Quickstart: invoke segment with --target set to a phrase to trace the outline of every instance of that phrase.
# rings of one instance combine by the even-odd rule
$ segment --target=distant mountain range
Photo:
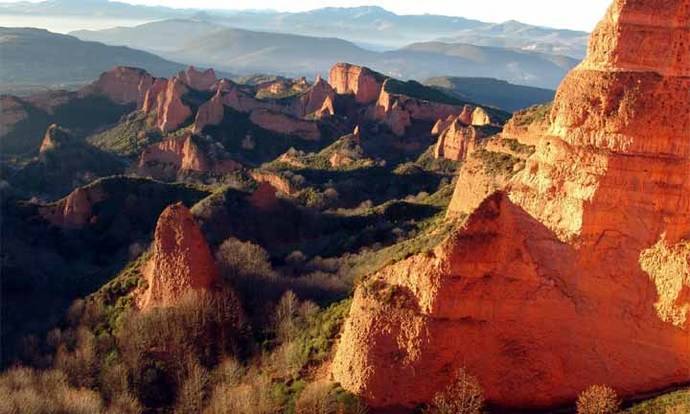
[[[531,87],[511,84],[505,81],[489,78],[475,78],[447,77],[428,78],[423,84],[438,88],[465,101],[475,102],[494,107],[510,112],[514,112],[527,107],[552,101],[555,94],[554,90]]]
[[[184,65],[168,61],[150,53],[121,46],[110,46],[95,42],[82,41],[72,36],[57,34],[42,29],[22,28],[0,28],[0,54],[2,61],[0,65],[0,93],[26,94],[50,87],[71,87],[87,83],[98,77],[101,73],[118,65],[124,65],[140,67],[160,76],[168,76],[184,68]]]
[[[289,13],[264,10],[258,11],[203,10],[197,9],[177,9],[162,7],[149,7],[104,0],[49,0],[39,3],[20,2],[0,4],[0,13],[8,14],[100,17],[158,20],[176,18],[196,18],[220,25],[249,30],[287,33],[318,37],[338,37],[372,50],[397,49],[411,43],[435,41],[450,43],[467,43],[482,46],[508,47],[522,50],[561,54],[580,59],[585,55],[588,33],[534,26],[512,21],[496,24],[452,16],[428,15],[398,15],[379,7],[370,6],[347,8],[323,8],[305,12]]]
[[[78,31],[71,34],[85,40],[97,41],[112,45],[124,45],[155,53],[167,59],[185,63],[211,67],[240,74],[248,74],[260,72],[294,76],[299,75],[312,76],[317,73],[325,74],[332,64],[338,61],[346,61],[368,66],[385,74],[399,78],[418,79],[446,75],[480,77],[494,77],[515,83],[548,88],[555,88],[567,71],[579,62],[574,58],[544,53],[457,43],[429,42],[415,43],[397,50],[378,52],[363,48],[351,42],[340,39],[254,31],[227,27],[203,20],[172,19],[130,27],[122,27],[99,31]]]

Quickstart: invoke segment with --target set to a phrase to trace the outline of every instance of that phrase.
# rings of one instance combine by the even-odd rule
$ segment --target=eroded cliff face
[[[354,95],[355,101],[361,104],[368,104],[377,100],[383,85],[384,80],[382,76],[365,67],[343,63],[338,63],[332,67],[329,73],[329,83],[338,94],[350,94]]]
[[[182,98],[190,91],[185,83],[176,76],[166,82],[165,89],[160,92],[157,97],[156,114],[156,125],[161,131],[165,133],[173,131],[181,127],[193,114],[191,108],[183,102]]]
[[[520,170],[503,180],[490,181],[474,161],[464,166],[449,210],[450,217],[469,216],[448,239],[430,253],[414,256],[374,275],[358,288],[333,364],[332,374],[345,388],[365,397],[373,406],[411,406],[428,401],[452,380],[452,373],[463,366],[478,377],[490,402],[507,407],[549,407],[573,402],[580,391],[592,384],[609,384],[625,397],[690,381],[690,291],[688,246],[690,235],[690,0],[616,0],[592,36],[588,57],[562,82],[546,128],[524,129],[537,148]]]
[[[473,126],[467,126],[462,124],[458,121],[456,121],[440,135],[434,151],[435,158],[444,158],[457,161],[463,160],[478,147],[482,139],[488,137],[481,130]]]
[[[205,150],[197,143],[203,138],[196,138],[191,134],[179,137],[172,137],[147,147],[140,155],[136,171],[139,175],[148,176],[161,180],[172,180],[182,173],[196,172],[201,173],[215,173],[220,174],[227,173],[240,168],[240,164],[231,160],[224,150],[211,143],[205,143]]]
[[[167,207],[161,214],[157,222],[151,257],[148,262],[143,265],[142,273],[146,279],[148,285],[145,291],[138,299],[138,304],[141,309],[146,310],[156,307],[173,306],[188,294],[199,293],[204,293],[214,290],[220,283],[218,270],[210,250],[202,233],[188,208],[179,203]]]
[[[223,99],[221,93],[221,89],[218,89],[217,91],[211,99],[200,106],[195,117],[193,128],[193,133],[201,133],[205,127],[218,125],[224,120],[224,110]]]
[[[144,70],[136,68],[120,66],[102,74],[98,80],[80,91],[81,95],[98,94],[106,96],[114,102],[120,104],[136,104],[137,108],[141,106],[144,100],[146,93],[153,84],[154,78]]]
[[[390,127],[391,131],[396,135],[401,136],[405,134],[407,128],[411,125],[413,120],[433,122],[460,113],[462,107],[456,105],[452,105],[414,98],[401,94],[390,92],[386,85],[390,82],[394,82],[401,83],[397,81],[386,80],[384,83],[375,105],[371,108],[369,116],[374,120],[382,122]],[[471,121],[466,124],[472,124]]]
[[[318,118],[334,115],[335,111],[333,105],[333,100],[335,96],[335,92],[331,86],[324,80],[318,77],[313,85],[309,88],[301,95],[295,101],[290,111],[297,117],[303,117],[312,115]]]

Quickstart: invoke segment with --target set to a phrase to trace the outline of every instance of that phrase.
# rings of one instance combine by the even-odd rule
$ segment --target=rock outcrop
[[[119,66],[111,70],[100,75],[98,80],[80,91],[81,95],[96,94],[106,96],[114,102],[122,105],[135,104],[140,108],[148,91],[154,83],[154,78],[143,69]]]
[[[313,115],[317,118],[321,118],[334,115],[335,112],[333,104],[333,100],[335,96],[335,92],[331,86],[324,80],[318,77],[313,85],[308,89],[294,101],[291,112],[298,117],[304,117],[309,115]]]
[[[332,67],[329,73],[329,83],[338,94],[350,94],[354,96],[356,102],[362,104],[368,104],[374,102],[378,99],[385,78],[381,75],[365,67],[343,63],[338,63]]]
[[[156,78],[150,88],[145,93],[141,108],[144,113],[150,113],[158,108],[159,97],[166,89],[168,84],[168,80],[163,78]]]
[[[690,291],[688,246],[690,235],[690,49],[690,0],[616,0],[593,34],[587,59],[567,76],[560,86],[545,135],[533,138],[536,148],[524,167],[478,204],[463,201],[484,193],[487,180],[466,181],[474,162],[462,170],[449,212],[469,218],[431,252],[414,256],[372,275],[357,291],[332,367],[333,376],[345,388],[365,398],[372,406],[412,406],[427,402],[453,379],[451,374],[462,366],[477,376],[490,403],[511,408],[550,407],[573,403],[578,393],[592,384],[605,383],[626,397],[690,381]]]
[[[69,131],[60,127],[56,124],[51,124],[46,131],[39,150],[40,155],[50,151],[56,149],[74,142],[74,139]]]
[[[462,107],[455,105],[428,100],[409,96],[392,85],[404,85],[404,83],[393,79],[389,79],[384,82],[379,96],[374,107],[370,109],[369,114],[370,118],[388,125],[394,134],[400,136],[404,135],[407,128],[411,125],[413,121],[424,121],[433,122],[460,113]]]
[[[201,133],[205,127],[218,125],[223,121],[225,108],[223,104],[223,100],[220,88],[211,99],[200,106],[196,114],[193,129],[193,133]]]
[[[250,174],[253,179],[260,184],[264,183],[268,184],[278,191],[286,195],[293,195],[300,190],[289,180],[289,179],[271,171],[267,171],[254,170]]]
[[[456,161],[462,161],[477,148],[481,141],[489,136],[489,135],[479,128],[471,125],[467,126],[457,119],[441,133],[434,149],[434,154],[435,158],[443,158]]]
[[[194,66],[190,66],[184,71],[181,72],[176,76],[192,89],[203,91],[210,90],[217,81],[216,75],[213,69],[209,69],[202,71],[197,70]]]
[[[189,90],[185,83],[177,77],[174,77],[166,83],[165,90],[158,94],[156,113],[156,123],[159,129],[165,133],[173,131],[181,127],[192,115],[192,109],[182,101],[182,98]]]
[[[219,272],[208,245],[199,227],[188,208],[180,203],[169,206],[161,213],[156,226],[151,258],[143,265],[142,272],[148,284],[146,290],[137,302],[141,310],[148,310],[152,308],[173,306],[187,295],[195,293],[203,293],[213,290],[220,282]]]
[[[148,147],[141,153],[137,167],[137,175],[148,176],[161,180],[173,180],[181,173],[191,172],[206,173],[227,173],[240,168],[239,163],[231,160],[222,150],[211,143],[205,143],[203,150],[196,141],[203,139],[195,137],[191,133],[181,137],[171,137]]]
[[[45,206],[39,208],[39,214],[46,220],[53,225],[65,229],[79,229],[90,223],[94,216],[93,207],[96,203],[103,201],[105,199],[105,195],[98,187],[78,187],[67,196],[60,200],[52,204]]]

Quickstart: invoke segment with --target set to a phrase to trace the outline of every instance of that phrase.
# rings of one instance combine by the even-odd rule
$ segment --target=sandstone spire
[[[218,283],[219,275],[213,256],[199,227],[194,220],[189,209],[179,202],[168,207],[161,213],[156,226],[152,256],[144,266],[142,271],[148,283],[147,289],[140,301],[140,308],[147,309],[158,306],[172,306],[189,293],[207,291],[211,289]]]
[[[428,401],[451,380],[448,374],[463,366],[480,380],[489,401],[500,406],[527,408],[572,404],[579,392],[591,384],[606,383],[626,397],[690,381],[690,188],[690,0],[616,0],[592,37],[588,58],[567,76],[558,91],[547,133],[529,140],[536,143],[536,151],[497,194],[493,186],[479,188],[461,177],[455,190],[454,201],[485,194],[483,203],[451,203],[452,208],[466,208],[467,222],[431,253],[414,256],[371,276],[357,291],[333,364],[333,375],[345,388],[364,397],[373,406],[411,406]],[[472,173],[464,167],[460,177]]]

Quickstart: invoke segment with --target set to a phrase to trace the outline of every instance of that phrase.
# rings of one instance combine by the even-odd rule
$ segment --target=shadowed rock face
[[[463,366],[478,377],[490,402],[507,407],[549,407],[573,402],[579,392],[591,384],[604,383],[629,396],[690,381],[690,167],[690,41],[690,0],[616,0],[592,37],[588,58],[564,80],[556,96],[548,128],[535,128],[544,135],[524,139],[537,144],[524,169],[502,184],[502,190],[479,203],[462,202],[486,191],[481,180],[463,180],[472,174],[472,164],[462,168],[449,213],[470,215],[465,224],[431,253],[415,256],[373,275],[357,292],[333,365],[333,375],[345,388],[365,397],[373,406],[411,406],[428,401],[452,379],[451,373]]]
[[[219,273],[206,241],[190,212],[183,204],[179,203],[170,206],[163,211],[158,220],[155,232],[152,257],[143,267],[142,272],[148,283],[147,289],[140,299],[140,307],[144,310],[160,306],[173,306],[181,299],[190,293],[196,292],[200,293],[211,290],[219,281]]]

